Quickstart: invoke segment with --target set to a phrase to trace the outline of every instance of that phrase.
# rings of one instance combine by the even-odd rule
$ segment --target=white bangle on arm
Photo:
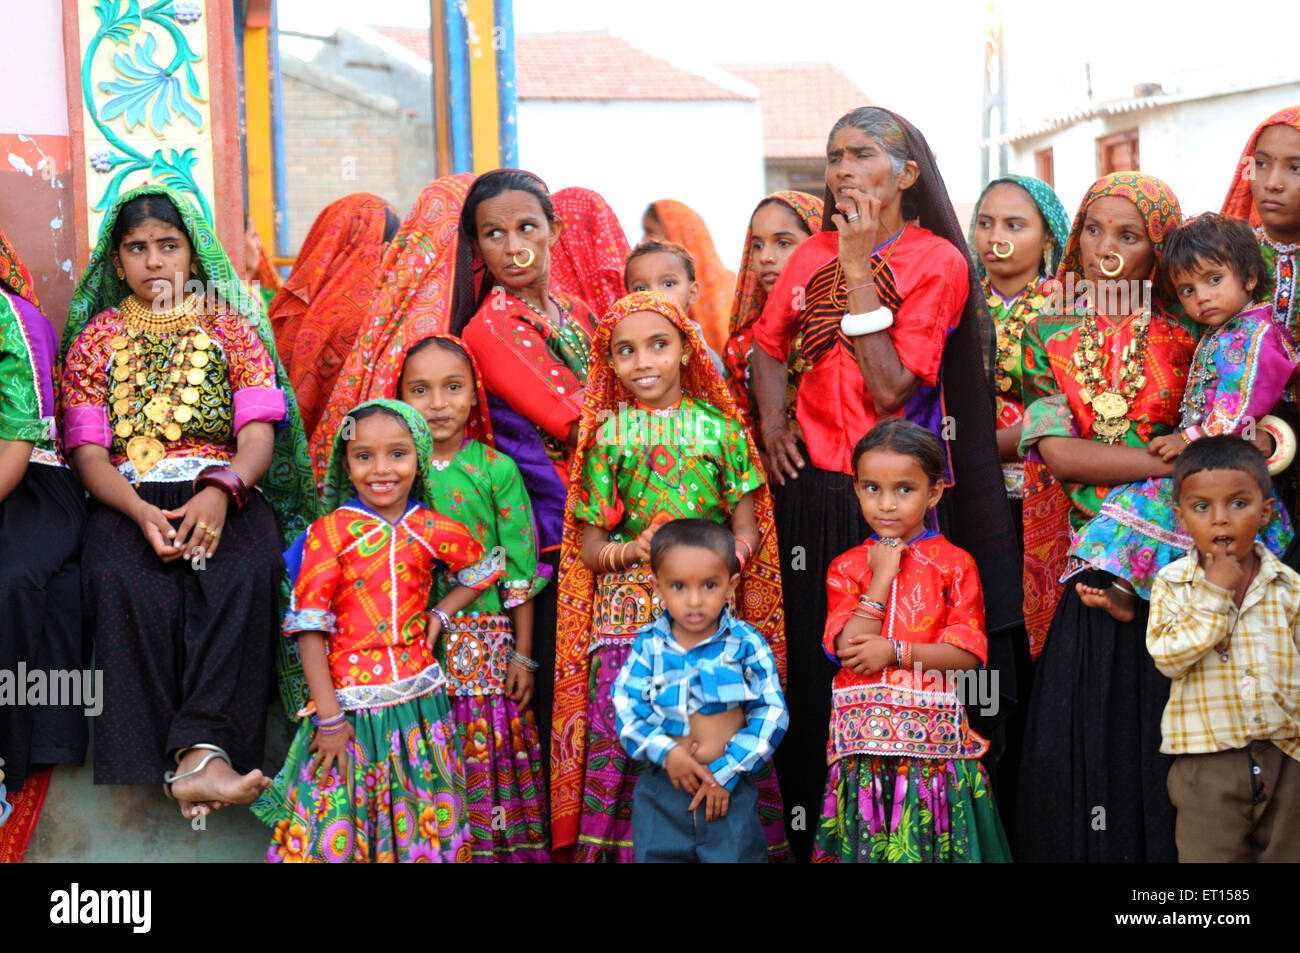
[[[841,329],[847,336],[854,337],[875,333],[888,329],[892,326],[894,319],[892,312],[882,306],[872,311],[859,314],[852,314],[846,313],[841,320]]]

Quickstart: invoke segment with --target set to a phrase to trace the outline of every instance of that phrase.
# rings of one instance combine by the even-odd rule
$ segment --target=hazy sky
[[[978,186],[983,37],[987,4],[972,0],[936,0],[868,6],[860,0],[653,0],[649,3],[602,0],[514,0],[515,25],[519,32],[607,30],[642,48],[685,65],[820,60],[836,64],[872,101],[905,115],[923,131],[937,154],[955,200],[973,199]],[[1243,81],[1248,75],[1281,75],[1287,68],[1247,54],[1259,43],[1258,17],[1230,17],[1222,0],[1122,0],[1123,15],[1105,16],[1100,5],[1056,5],[1033,0],[1006,0],[995,5],[1004,16],[1010,126],[1066,111],[1086,102],[1085,64],[1089,65],[1095,99],[1129,96],[1135,83],[1162,82],[1168,90],[1180,85],[1215,86]],[[330,33],[340,24],[429,25],[429,3],[419,0],[277,0],[281,28]],[[1295,0],[1265,8],[1277,22],[1300,20]]]

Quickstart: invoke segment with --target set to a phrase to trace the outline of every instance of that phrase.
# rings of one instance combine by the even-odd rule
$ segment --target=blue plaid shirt
[[[713,714],[743,706],[747,725],[731,739],[723,755],[708,766],[716,781],[732,792],[741,773],[754,771],[769,760],[788,727],[788,714],[772,652],[752,625],[733,619],[724,608],[715,633],[687,651],[672,636],[670,615],[666,612],[640,632],[612,689],[618,732],[624,748],[633,757],[662,765],[676,743],[672,736],[688,735],[690,714]]]

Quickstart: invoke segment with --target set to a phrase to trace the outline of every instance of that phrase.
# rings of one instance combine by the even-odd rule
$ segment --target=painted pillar
[[[249,0],[242,26],[245,138],[248,210],[255,228],[269,250],[276,248],[276,201],[272,103],[271,51],[270,42],[274,15],[271,0]]]
[[[234,13],[231,3],[178,0],[145,6],[135,0],[64,0],[64,42],[68,66],[68,98],[76,229],[78,241],[77,269],[84,266],[104,215],[120,194],[143,182],[162,182],[187,195],[213,223],[224,249],[238,253],[243,237],[243,189],[237,84],[235,80],[240,65],[234,35]]]
[[[439,175],[467,171],[480,173],[517,163],[516,108],[514,61],[515,53],[512,0],[431,0],[435,134]]]

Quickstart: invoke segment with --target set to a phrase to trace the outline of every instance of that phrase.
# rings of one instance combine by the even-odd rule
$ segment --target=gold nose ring
[[[1125,262],[1123,256],[1117,252],[1109,252],[1099,261],[1099,267],[1103,275],[1107,277],[1115,277],[1122,273],[1125,266]],[[1113,269],[1107,269],[1106,262],[1111,259],[1115,259],[1118,263]]]
[[[992,243],[992,251],[995,257],[1001,260],[1009,259],[1014,253],[1014,246],[1012,242],[1008,240],[1003,240]],[[1000,250],[1000,246],[1005,246],[1005,251]]]
[[[523,268],[529,267],[534,261],[536,256],[532,248],[526,248],[512,255],[512,261],[516,267]],[[526,258],[521,262],[520,255],[526,255]]]

